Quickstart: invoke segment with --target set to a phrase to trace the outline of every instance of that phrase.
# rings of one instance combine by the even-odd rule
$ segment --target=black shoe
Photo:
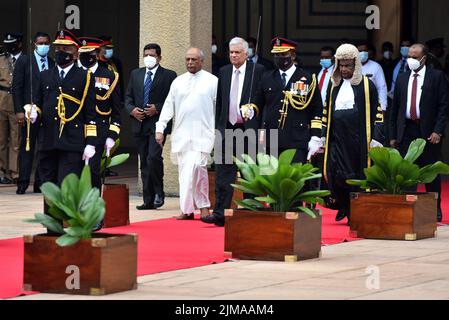
[[[2,177],[4,178],[0,178],[0,184],[3,184],[8,185],[13,184],[13,180],[10,179],[6,177]]]
[[[339,222],[340,221],[344,219],[347,215],[345,210],[339,210],[336,216],[335,221]]]
[[[27,189],[28,185],[18,185],[17,187],[16,194],[21,195],[25,194]]]
[[[39,185],[38,184],[34,184],[33,188],[33,192],[36,193],[42,193],[42,192]]]
[[[224,217],[219,216],[215,214],[212,214],[212,215],[200,218],[201,221],[208,224],[214,224],[217,226],[222,227],[226,224],[225,223]]]
[[[101,220],[94,228],[92,231],[94,232],[98,231],[102,229],[104,225],[104,220]]]
[[[442,217],[443,217],[441,208],[438,208],[437,213],[437,222],[441,223],[442,221]]]
[[[144,205],[136,206],[137,211],[138,210],[151,210],[156,209],[154,205],[152,204],[142,204]]]
[[[164,203],[165,198],[164,200],[164,195],[157,194],[155,195],[154,206],[155,208],[159,208],[163,206],[165,202]]]
[[[115,177],[119,175],[118,173],[110,170],[111,169],[106,169],[105,172],[105,176],[108,177]]]

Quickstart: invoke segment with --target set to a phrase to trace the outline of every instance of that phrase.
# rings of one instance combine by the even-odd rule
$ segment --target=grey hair
[[[244,39],[239,37],[234,37],[229,43],[229,47],[236,45],[242,45],[244,49],[245,52],[248,52],[249,46],[248,42]]]
[[[205,56],[204,51],[199,48],[195,47],[191,47],[186,51],[189,51],[193,49],[198,50],[199,54],[199,57],[202,62],[204,62],[205,58]]]

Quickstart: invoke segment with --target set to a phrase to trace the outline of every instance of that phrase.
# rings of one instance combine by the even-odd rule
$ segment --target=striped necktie
[[[149,104],[150,92],[151,87],[152,83],[152,78],[153,74],[150,70],[149,72],[148,70],[144,85],[144,103],[143,107],[145,107]]]

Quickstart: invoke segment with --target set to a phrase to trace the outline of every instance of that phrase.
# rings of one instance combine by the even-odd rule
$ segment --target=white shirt
[[[293,75],[296,71],[296,66],[294,63],[291,68],[286,71],[283,71],[279,69],[280,75],[281,75],[281,79],[283,79],[282,74],[285,73],[287,74],[286,79],[286,84],[288,84]]]
[[[43,63],[45,64],[45,70],[48,70],[49,68],[48,60],[48,56],[43,57],[39,55],[36,51],[34,51],[34,55],[38,66],[39,71],[42,72],[42,64],[41,59],[45,60],[44,61]]]
[[[243,89],[245,76],[246,72],[246,67],[247,63],[246,62],[238,69],[234,66],[233,65],[233,70],[231,82],[230,91],[230,96],[232,93],[232,86],[233,86],[236,75],[236,71],[239,70],[240,72],[239,77],[238,98],[236,108],[237,106],[237,115],[241,114],[239,105],[240,106]],[[239,119],[242,120],[244,119]]]
[[[331,77],[333,72],[334,67],[333,65],[327,69],[327,73],[324,79],[323,88],[322,86],[321,94],[323,105],[325,105],[327,97],[327,92]],[[318,85],[319,83],[322,75],[325,69],[326,68],[322,68],[322,69],[318,75],[318,79],[317,77]]]
[[[92,74],[94,74],[97,70],[99,66],[98,62],[96,63],[90,68],[89,68]],[[86,70],[88,69],[82,65],[80,61],[78,61],[78,66],[83,69]]]
[[[383,111],[386,111],[388,104],[387,96],[388,92],[387,86],[383,70],[381,66],[376,62],[371,60],[367,60],[369,61],[364,65],[362,65],[362,74],[366,76],[371,75],[368,79],[372,80],[376,87],[378,92],[379,100],[381,106]]]
[[[425,66],[418,72],[417,83],[417,92],[416,103],[417,119],[420,119],[420,107],[419,109],[422,93],[422,85],[423,87],[426,71],[426,66]],[[410,115],[412,96],[412,91],[413,87],[414,75],[417,73],[412,71],[409,80],[408,87],[407,104],[406,117],[407,119],[411,119],[411,113]]]
[[[21,55],[22,53],[23,52],[19,52],[19,53],[11,57],[14,57],[16,62],[17,62],[17,61]]]
[[[335,104],[335,111],[342,110],[349,110],[354,108],[355,100],[354,90],[353,90],[350,79],[343,79],[343,82],[337,96]]]
[[[57,66],[58,70],[58,74],[60,77],[61,71],[64,71],[64,79],[73,67],[75,64],[76,63],[72,63],[71,65],[63,69],[59,66]]]
[[[194,74],[186,73],[176,78],[172,84],[168,95],[161,112],[159,120],[156,124],[156,133],[163,133],[166,128],[169,121],[174,118],[172,134],[172,153],[175,154],[180,152],[197,151],[207,153],[211,153],[214,146],[215,136],[215,108],[218,78],[206,71],[202,70]]]
[[[152,74],[151,79],[153,83],[154,79],[154,78],[157,71],[159,67],[159,65],[157,65],[157,66],[150,70],[151,69],[146,68],[146,73],[144,79],[144,84],[147,79],[148,73],[148,72],[152,72]]]

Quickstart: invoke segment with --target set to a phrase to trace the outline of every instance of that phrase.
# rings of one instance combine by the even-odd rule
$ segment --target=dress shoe
[[[21,195],[25,194],[28,186],[26,185],[18,185],[17,187],[16,194]]]
[[[163,206],[164,204],[164,195],[156,194],[155,196],[154,203],[154,207],[159,208]]]
[[[104,225],[104,220],[101,220],[94,228],[92,231],[94,232],[98,231],[102,229]]]
[[[13,184],[13,180],[10,179],[6,177],[2,177],[4,178],[0,178],[0,184],[4,184],[6,185]]]
[[[190,214],[182,214],[176,217],[176,220],[194,220],[194,214],[192,213]]]
[[[108,177],[115,177],[119,175],[118,173],[113,171],[109,169],[106,169],[105,172],[105,176]]]
[[[335,221],[339,222],[340,221],[344,219],[347,215],[346,210],[339,210],[336,216]]]
[[[136,206],[137,211],[138,210],[152,210],[156,209],[153,204],[142,204],[144,205]]]
[[[225,224],[224,217],[221,217],[215,214],[213,214],[206,217],[201,217],[200,220],[205,223],[210,224],[215,224],[216,226],[223,227]]]
[[[441,208],[438,208],[437,213],[437,220],[440,224],[442,221],[442,219],[443,217]]]

